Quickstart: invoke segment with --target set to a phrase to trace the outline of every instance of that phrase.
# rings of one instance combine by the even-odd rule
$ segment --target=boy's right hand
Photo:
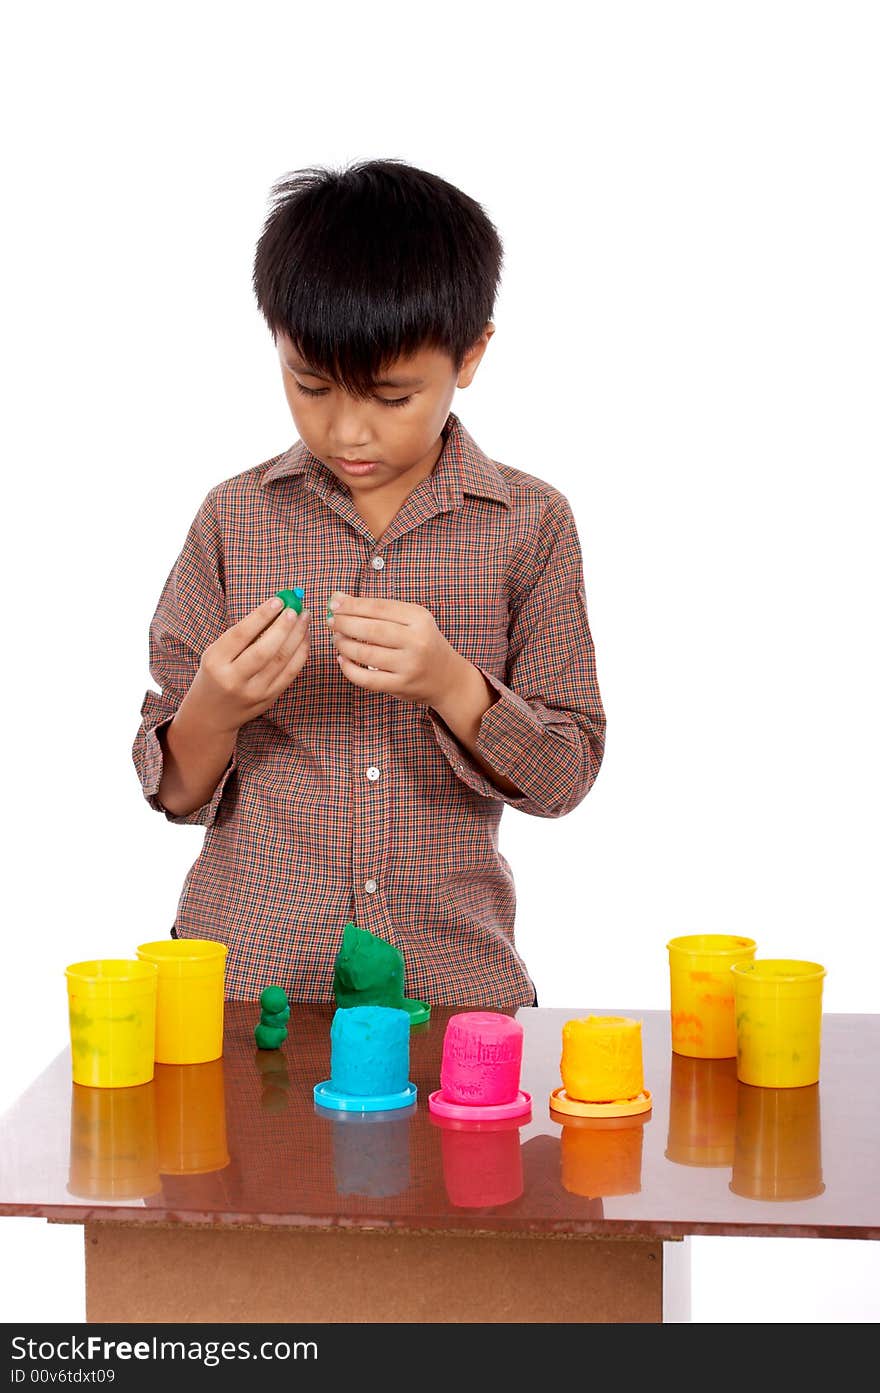
[[[267,710],[292,683],[309,657],[310,613],[305,607],[300,615],[274,596],[270,600],[251,611],[204,650],[197,673],[185,699],[190,706],[197,706],[200,719],[217,732],[232,733]]]

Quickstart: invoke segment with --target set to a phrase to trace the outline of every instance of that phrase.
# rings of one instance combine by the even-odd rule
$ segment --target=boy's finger
[[[298,615],[292,608],[286,607],[284,611],[237,659],[235,664],[238,675],[246,681],[263,671],[271,679],[286,666],[291,654],[295,652],[308,633],[310,613],[306,608]]]
[[[384,619],[371,619],[360,615],[350,614],[346,610],[334,614],[331,626],[333,634],[387,648],[397,648],[405,645],[406,639],[404,628],[400,623]]]
[[[412,611],[414,607],[409,603],[377,597],[355,596],[333,591],[328,600],[328,618],[340,614],[385,620],[396,623],[405,624],[412,622]]]
[[[222,635],[217,645],[223,647],[225,657],[230,661],[236,658],[273,622],[284,607],[284,602],[277,596],[272,596],[269,600],[252,610]]]

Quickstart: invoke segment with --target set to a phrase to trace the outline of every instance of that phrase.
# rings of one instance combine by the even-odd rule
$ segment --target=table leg
[[[686,1243],[636,1238],[592,1238],[587,1236],[405,1231],[259,1227],[197,1228],[163,1224],[139,1225],[103,1221],[85,1224],[87,1322],[266,1322],[339,1323],[362,1322],[544,1322],[555,1323],[662,1322],[670,1311],[682,1312],[689,1258]]]

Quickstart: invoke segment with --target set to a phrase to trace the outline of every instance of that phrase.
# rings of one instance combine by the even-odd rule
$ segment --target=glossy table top
[[[616,1008],[521,1008],[510,1011],[525,1027],[521,1087],[532,1094],[532,1114],[509,1125],[466,1127],[438,1123],[428,1111],[428,1094],[438,1088],[441,1045],[451,1008],[434,1008],[430,1022],[411,1030],[410,1077],[418,1089],[416,1104],[399,1114],[331,1114],[314,1106],[313,1086],[329,1077],[331,1006],[293,1005],[287,1040],[278,1051],[258,1051],[253,1040],[258,1004],[228,1002],[223,1058],[205,1065],[158,1065],[152,1083],[129,1089],[91,1089],[72,1084],[69,1051],[62,1052],[0,1120],[0,1215],[29,1215],[67,1221],[384,1228],[432,1231],[473,1230],[672,1238],[692,1234],[880,1238],[880,1112],[876,1064],[880,1055],[880,1015],[826,1015],[823,1020],[821,1081],[811,1088],[758,1089],[737,1082],[734,1060],[693,1060],[671,1053],[668,1012]],[[653,1095],[651,1113],[613,1123],[587,1123],[550,1113],[550,1092],[560,1084],[561,1031],[566,1020],[591,1014],[629,1015],[642,1021],[645,1088]]]

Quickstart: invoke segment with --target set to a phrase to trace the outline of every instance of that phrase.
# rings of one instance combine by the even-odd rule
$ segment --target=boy
[[[503,804],[540,817],[560,817],[578,805],[597,778],[606,729],[587,614],[579,542],[569,504],[553,485],[486,457],[450,409],[455,390],[469,386],[489,343],[502,257],[499,235],[479,204],[441,178],[396,160],[375,160],[336,171],[308,169],[281,180],[255,250],[254,293],[277,346],[284,389],[299,439],[289,450],[212,487],[200,507],[159,599],[149,634],[150,670],[161,691],[147,690],[132,754],[147,803],[170,821],[205,826],[204,847],[185,878],[171,935],[225,941],[227,996],[256,999],[267,982],[282,986],[291,1000],[332,1001],[333,964],[347,920],[397,945],[405,961],[407,994],[434,1004],[468,1007],[533,1005],[536,989],[514,943],[515,889],[510,869],[497,844]],[[296,585],[306,592],[302,613],[284,605],[275,593]]]

